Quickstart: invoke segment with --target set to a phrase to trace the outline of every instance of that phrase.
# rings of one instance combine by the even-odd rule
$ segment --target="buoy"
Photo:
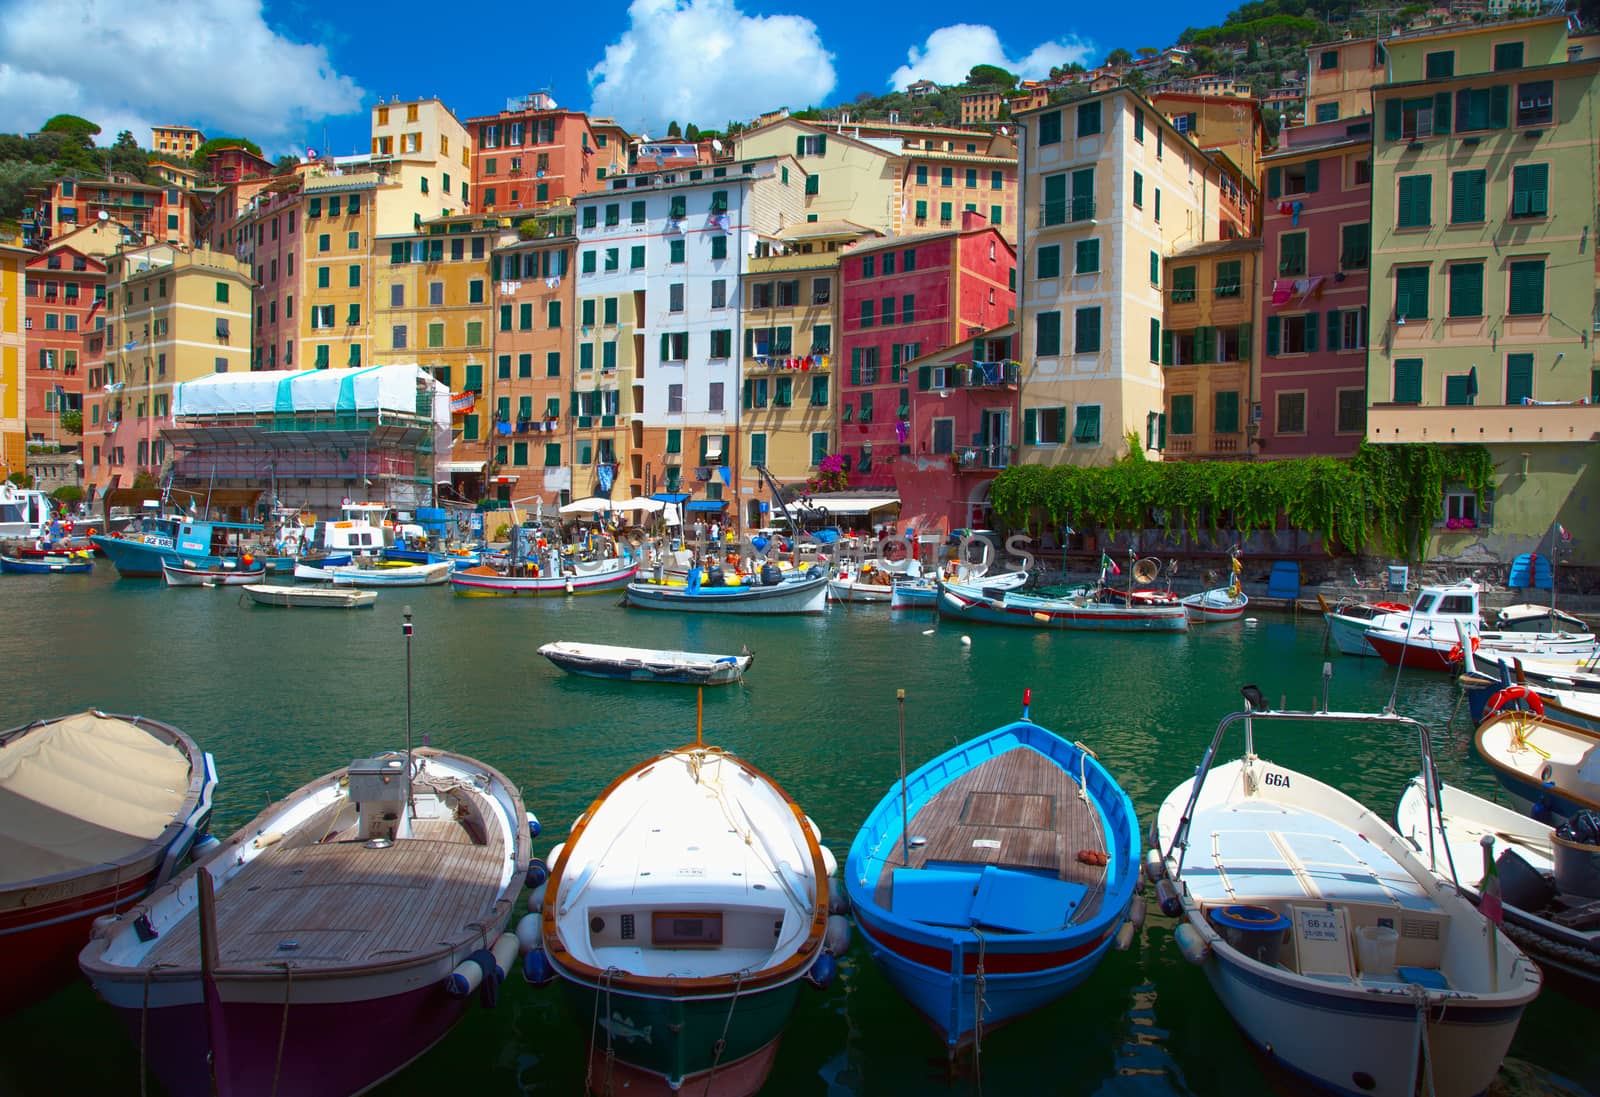
[[[1175,884],[1169,879],[1162,879],[1156,883],[1156,899],[1163,914],[1169,917],[1178,917],[1182,912],[1182,904]]]
[[[534,858],[529,864],[525,876],[525,885],[529,888],[536,888],[545,883],[550,877],[549,867],[542,859]]]
[[[960,641],[963,646],[971,646],[971,638],[967,635],[961,635]]]
[[[465,998],[475,992],[482,983],[486,973],[478,959],[469,958],[458,965],[446,979],[446,990],[452,997]],[[514,934],[502,934],[495,942],[491,950],[498,978],[502,979],[516,957],[519,945],[518,937]]]
[[[836,956],[844,955],[848,950],[851,942],[852,930],[850,919],[842,914],[833,914],[828,917],[823,946],[826,951]]]
[[[530,839],[537,839],[542,834],[542,826],[534,813],[530,811],[525,813]]]
[[[540,917],[534,913],[529,913],[519,920],[516,926],[515,932],[521,951],[525,954],[541,944]]]
[[[564,850],[565,842],[556,845],[552,848],[548,856],[547,863],[551,865],[558,863]]]
[[[829,893],[829,914],[849,914],[851,905],[848,893],[843,886],[830,886]]]
[[[1140,897],[1136,897],[1130,905],[1129,920],[1136,930],[1141,929],[1145,923],[1147,912],[1147,905]]]
[[[1203,964],[1209,953],[1209,946],[1200,933],[1190,924],[1186,922],[1178,927],[1174,936],[1180,952],[1184,959],[1193,964]]]
[[[1131,922],[1125,922],[1118,929],[1114,942],[1114,947],[1119,951],[1129,951],[1135,935],[1135,929]]]
[[[547,955],[542,947],[536,947],[525,955],[523,961],[523,972],[525,981],[534,986],[541,987],[548,985],[556,978],[556,972]]]
[[[572,580],[568,578],[565,584],[565,590],[568,595],[573,594],[574,590],[574,585]]]
[[[1258,619],[1254,617],[1248,617],[1243,620],[1246,625],[1253,626],[1258,623]]]
[[[926,636],[930,636],[935,633],[935,629],[926,629],[928,630],[923,630],[922,635]]]
[[[1147,851],[1144,862],[1145,875],[1153,883],[1157,882],[1165,876],[1165,865],[1159,849],[1153,847]]]
[[[541,913],[548,887],[548,881],[530,891],[527,908],[531,915]]]
[[[832,954],[824,952],[819,955],[806,976],[807,981],[816,989],[823,990],[830,985],[836,972],[836,962]]]
[[[827,846],[820,846],[819,848],[826,872],[825,874],[829,877],[836,875],[838,871],[838,864],[835,856]]]

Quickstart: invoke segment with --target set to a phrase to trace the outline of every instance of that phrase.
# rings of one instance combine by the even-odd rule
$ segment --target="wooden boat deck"
[[[258,856],[216,893],[219,964],[224,969],[278,968],[287,961],[297,970],[326,970],[398,960],[457,939],[488,914],[500,891],[500,873],[509,854],[502,836],[491,830],[487,843],[478,843],[466,827],[452,817],[416,820],[416,837],[400,839],[387,849],[371,849],[355,838],[354,820],[345,812],[339,834],[319,842],[316,838],[334,818],[297,828],[296,834]],[[146,959],[145,966],[199,968],[200,960],[198,917],[189,917],[168,931]]]
[[[875,887],[875,900],[886,909],[892,909],[893,873],[896,868],[962,864],[1030,870],[1086,886],[1088,892],[1078,909],[1077,920],[1093,917],[1103,897],[1106,868],[1077,861],[1079,850],[1107,852],[1101,818],[1093,803],[1079,796],[1079,785],[1051,760],[1033,749],[1012,748],[951,782],[911,817],[910,836],[926,838],[924,845],[911,847],[909,861],[903,861],[898,843],[886,860]]]

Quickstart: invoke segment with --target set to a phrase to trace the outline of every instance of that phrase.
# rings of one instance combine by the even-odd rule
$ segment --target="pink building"
[[[980,213],[965,211],[960,229],[880,239],[855,245],[841,259],[841,360],[849,363],[848,372],[841,370],[839,404],[839,451],[847,457],[851,487],[886,488],[895,486],[894,457],[912,453],[913,362],[1014,320],[1016,250]]]
[[[1260,363],[1259,399],[1248,427],[1255,454],[1268,458],[1314,455],[1347,455],[1354,451],[1365,435],[1369,267],[1370,263],[1371,117],[1285,129],[1279,150],[1263,159],[1266,182],[1262,256],[1259,282],[1260,318],[1253,359]]]
[[[1015,455],[1020,367],[1015,323],[1010,323],[909,363],[913,384],[909,425],[910,453],[896,458],[893,469],[904,519],[920,518],[919,528],[982,528],[990,526],[989,485],[999,471],[1011,465]]]

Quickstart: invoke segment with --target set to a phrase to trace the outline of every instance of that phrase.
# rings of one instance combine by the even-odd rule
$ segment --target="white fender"
[[[540,919],[539,915],[535,913],[529,913],[518,921],[515,932],[520,951],[524,953],[528,952],[539,945],[541,940]]]
[[[825,870],[825,875],[830,878],[836,875],[838,871],[838,864],[835,856],[827,846],[819,846]]]
[[[481,984],[486,973],[477,960],[469,958],[458,965],[446,979],[446,989],[453,997],[462,998],[469,997]],[[490,950],[502,979],[517,955],[519,942],[516,934],[501,934]]]
[[[843,915],[834,914],[828,918],[824,941],[824,950],[835,956],[842,956],[849,948],[852,932],[850,919]]]
[[[1203,964],[1209,954],[1209,946],[1201,934],[1190,924],[1186,922],[1177,927],[1174,937],[1183,958],[1189,962],[1198,965]]]

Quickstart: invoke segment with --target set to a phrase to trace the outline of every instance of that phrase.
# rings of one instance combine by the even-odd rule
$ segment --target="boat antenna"
[[[703,686],[697,688],[696,734],[695,746],[699,747],[704,747],[703,734]]]
[[[909,866],[909,832],[910,824],[908,808],[905,723],[904,709],[906,694],[905,688],[897,688],[896,695],[899,723],[899,751],[902,812],[902,850],[904,863]]]
[[[1396,664],[1394,680],[1391,689],[1391,693],[1384,709],[1385,713],[1394,713],[1400,680],[1403,670],[1410,639],[1415,627],[1415,614],[1423,596],[1423,591],[1419,589],[1418,593],[1407,616],[1401,646],[1400,656]],[[1432,638],[1432,630],[1430,626],[1429,635]]]
[[[415,813],[412,783],[413,760],[412,703],[412,657],[413,613],[411,605],[404,605],[403,610],[403,622],[402,627],[406,649],[406,720],[405,727],[406,749],[406,797],[408,808],[414,819]]]
[[[1325,713],[1329,711],[1329,693],[1333,671],[1331,661],[1325,661],[1322,670],[1323,687],[1322,696],[1322,711]]]

